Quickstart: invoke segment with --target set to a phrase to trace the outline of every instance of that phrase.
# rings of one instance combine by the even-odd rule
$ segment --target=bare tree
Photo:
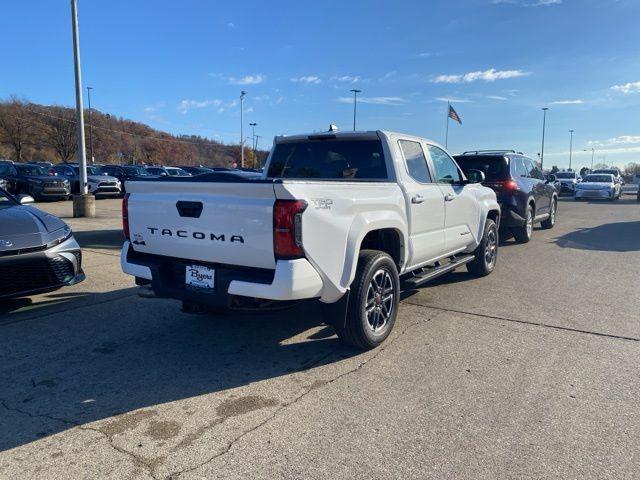
[[[16,161],[22,160],[22,153],[25,146],[32,144],[34,129],[34,124],[28,111],[28,103],[11,96],[8,102],[4,102],[0,104],[0,143],[10,146],[14,152],[14,157]]]
[[[62,162],[66,163],[71,160],[77,151],[77,142],[75,116],[73,109],[61,107],[50,107],[48,115],[44,119],[46,125],[44,135],[44,142],[56,151]]]

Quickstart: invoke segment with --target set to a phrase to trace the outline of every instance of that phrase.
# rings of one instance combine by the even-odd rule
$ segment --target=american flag
[[[450,104],[449,106],[448,117],[459,123],[461,126],[462,122],[460,117],[458,114]]]

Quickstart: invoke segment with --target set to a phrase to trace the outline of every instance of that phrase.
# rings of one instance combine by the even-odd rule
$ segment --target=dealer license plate
[[[187,265],[185,273],[185,283],[190,286],[199,288],[210,289],[214,289],[215,270],[209,267],[198,265]]]

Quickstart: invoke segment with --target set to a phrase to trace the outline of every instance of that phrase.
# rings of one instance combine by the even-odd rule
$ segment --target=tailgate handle
[[[202,202],[186,201],[177,201],[176,205],[179,215],[182,217],[199,218],[202,212],[203,206]]]

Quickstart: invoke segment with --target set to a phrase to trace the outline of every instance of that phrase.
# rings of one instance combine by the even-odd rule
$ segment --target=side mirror
[[[167,176],[167,173],[165,172],[163,172],[159,175],[162,176]]]
[[[556,181],[556,176],[552,174],[549,174],[547,178],[547,183],[552,183]]]
[[[24,205],[27,204],[31,204],[35,202],[34,198],[32,196],[24,194],[21,194],[16,197],[20,204]]]
[[[466,176],[470,184],[471,183],[475,183],[473,184],[481,183],[485,181],[485,173],[480,170],[472,169],[466,172]]]

